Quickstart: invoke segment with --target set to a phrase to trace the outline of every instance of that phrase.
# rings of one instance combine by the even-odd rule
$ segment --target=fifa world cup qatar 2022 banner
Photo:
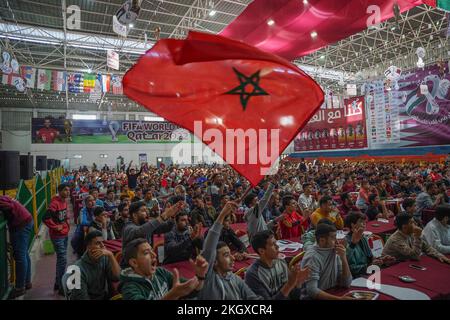
[[[91,144],[114,143],[169,143],[192,142],[193,136],[186,130],[166,121],[139,121],[117,120],[77,120],[44,118],[32,118],[32,143],[48,143],[46,144],[59,143]]]
[[[362,96],[344,100],[344,107],[330,109],[324,108],[319,109],[304,128],[299,134],[294,141],[294,151],[306,151],[336,149],[361,148],[367,148],[366,118],[365,115],[365,100]]]

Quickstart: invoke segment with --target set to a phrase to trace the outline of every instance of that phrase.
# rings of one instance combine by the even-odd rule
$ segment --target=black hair
[[[129,208],[129,213],[131,217],[133,214],[138,212],[141,207],[145,206],[145,202],[141,201],[137,201],[132,203],[131,204]]]
[[[57,186],[59,187],[57,188],[58,192],[64,191],[63,190],[64,188],[69,187],[70,189],[70,186],[68,184],[64,183],[61,184]]]
[[[249,207],[251,203],[257,196],[255,193],[252,192],[246,196],[244,200],[244,202],[245,206]]]
[[[311,186],[311,183],[304,183],[302,187],[304,189],[309,186]]]
[[[100,206],[97,206],[94,208],[93,215],[96,217],[102,214],[105,210],[104,208]]]
[[[376,197],[378,197],[378,195],[374,193],[370,194],[368,198],[369,204],[370,204],[375,201]]]
[[[415,203],[415,199],[411,198],[408,198],[404,199],[402,203],[402,207],[406,210],[408,208],[412,207]]]
[[[330,233],[335,232],[337,232],[337,230],[334,224],[322,223],[318,224],[317,223],[315,234],[316,240],[318,243],[320,239],[326,237],[328,237]]]
[[[194,199],[199,199],[203,201],[204,201],[204,199],[202,195],[196,195],[191,199],[196,200]]]
[[[350,198],[350,194],[347,192],[343,193],[340,195],[340,197],[341,201],[344,202],[346,202],[344,201]]]
[[[185,200],[184,197],[180,196],[173,196],[169,198],[168,201],[169,204],[173,205],[179,202],[179,201],[183,201]]]
[[[90,232],[85,236],[84,242],[86,246],[90,244],[93,239],[97,237],[103,237],[103,236],[102,232],[98,231],[99,230],[95,230]],[[105,238],[104,240],[106,240]]]
[[[400,213],[402,214],[398,214],[395,219],[395,224],[397,228],[397,229],[401,230],[403,226],[409,223],[410,219],[412,219],[412,218],[409,214],[405,213]]]
[[[256,253],[258,253],[258,249],[264,249],[266,246],[267,240],[272,237],[274,236],[273,232],[269,230],[266,230],[258,232],[253,236],[251,242],[252,247]]]
[[[111,188],[107,190],[107,194],[112,193],[110,192],[115,193],[114,189]]]
[[[360,213],[356,212],[353,212],[349,214],[345,217],[344,225],[348,228],[351,228],[352,224],[356,224],[359,220],[366,220],[366,216]]]
[[[183,216],[189,216],[189,212],[186,210],[181,210],[180,212],[176,214],[175,219],[176,222],[178,222],[179,218]]]
[[[450,205],[446,204],[444,204],[436,207],[435,218],[440,221],[442,221],[445,217],[449,217],[450,219]]]
[[[128,206],[128,205],[124,203],[120,203],[118,207],[118,211],[121,212],[125,209],[124,208]]]
[[[332,201],[332,198],[329,196],[326,196],[322,197],[319,201],[319,206],[321,206],[329,201]]]
[[[436,184],[432,182],[430,182],[426,184],[425,187],[426,191],[427,191],[434,187]]]
[[[217,243],[216,250],[218,250],[226,246],[228,246],[225,242],[221,241],[220,241]]]
[[[126,246],[124,250],[123,255],[124,260],[128,265],[130,259],[134,259],[137,258],[138,250],[139,250],[139,246],[144,243],[149,243],[147,239],[142,238],[138,238],[129,242]]]
[[[97,187],[93,186],[89,189],[89,194],[90,194],[95,191],[99,191],[99,189]]]

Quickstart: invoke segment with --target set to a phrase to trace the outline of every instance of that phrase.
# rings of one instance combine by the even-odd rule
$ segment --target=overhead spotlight
[[[310,34],[312,38],[316,38],[318,34],[317,33],[316,31],[312,31],[314,32],[310,32],[312,33]]]
[[[324,60],[322,59],[325,59],[325,57],[326,56],[322,55],[321,54],[320,59]]]
[[[129,26],[129,28],[133,28],[134,26],[135,25],[131,23],[127,26]]]
[[[268,25],[271,26],[275,24],[274,20],[273,19],[269,19],[267,22]]]
[[[306,5],[308,4],[308,0],[303,0],[303,4]]]
[[[215,10],[211,10],[209,13],[210,18],[211,17],[215,16],[217,12]]]
[[[88,70],[88,73],[92,73],[92,69],[90,67]]]

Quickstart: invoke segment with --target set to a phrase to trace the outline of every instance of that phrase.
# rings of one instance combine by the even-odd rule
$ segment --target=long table
[[[396,231],[396,227],[394,223],[394,217],[390,218],[388,223],[381,222],[376,220],[368,221],[367,220],[366,226],[366,230],[378,235],[390,234],[395,232]],[[377,224],[380,226],[373,226]]]
[[[432,299],[450,299],[450,265],[442,263],[437,260],[427,256],[421,256],[420,261],[405,261],[381,270],[381,284],[390,285],[406,288],[414,289],[423,293],[430,297]],[[328,293],[341,296],[353,290],[358,290],[376,292],[376,290],[357,287],[352,287],[348,288],[334,288],[327,291]],[[416,281],[412,283],[408,283],[402,282],[399,278],[399,276],[409,276],[415,279]],[[378,299],[381,300],[394,300],[395,298],[385,294],[380,293]],[[419,270],[409,267],[412,264],[419,265],[428,268],[424,271]]]

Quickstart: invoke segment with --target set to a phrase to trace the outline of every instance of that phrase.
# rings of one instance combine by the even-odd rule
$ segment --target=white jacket
[[[450,254],[450,226],[445,226],[435,218],[427,224],[423,230],[422,235],[423,240],[427,242],[431,246],[441,253],[444,254]]]

